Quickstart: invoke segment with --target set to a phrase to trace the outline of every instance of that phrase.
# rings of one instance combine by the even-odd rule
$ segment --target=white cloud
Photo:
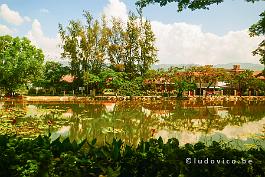
[[[58,60],[56,61],[60,60],[60,55],[62,51],[62,50],[59,46],[59,44],[61,44],[60,36],[58,34],[57,36],[53,38],[45,36],[45,35],[42,30],[42,28],[40,23],[37,19],[33,19],[32,25],[31,29],[26,36],[27,37],[32,41],[32,43],[42,49],[45,55],[46,60],[53,59]],[[127,9],[125,4],[119,0],[109,0],[109,4],[105,7],[103,12],[109,20],[112,17],[116,17],[122,19],[120,20],[126,21],[128,17]],[[43,13],[47,13],[50,12],[46,9],[39,10]]]
[[[44,13],[49,13],[49,10],[44,8],[43,8],[39,10],[41,11],[39,12]]]
[[[60,56],[61,50],[59,46],[60,42],[60,38],[58,34],[55,38],[51,38],[44,35],[40,22],[36,19],[32,21],[32,27],[31,29],[26,36],[31,40],[33,44],[34,44],[43,50],[46,59],[52,59],[59,60],[60,58]]]
[[[232,31],[222,36],[219,36],[212,33],[207,33],[202,31],[202,26],[188,24],[186,23],[178,23],[166,24],[156,21],[152,21],[152,28],[157,38],[156,45],[159,51],[158,53],[159,63],[182,64],[186,64],[190,63],[197,64],[211,64],[236,62],[241,63],[246,62],[255,63],[259,63],[258,56],[253,57],[251,51],[254,50],[262,39],[262,37],[250,38],[247,30],[237,31]],[[11,24],[20,25],[25,22],[32,22],[32,28],[28,33],[27,36],[36,45],[42,48],[47,58],[60,58],[61,49],[58,46],[60,39],[59,35],[53,38],[45,36],[42,30],[40,22],[36,18],[33,22],[29,16],[22,17],[19,13],[9,8],[7,4],[2,4],[0,7],[0,17]],[[113,17],[119,18],[124,22],[126,22],[128,18],[128,11],[126,5],[120,0],[109,0],[109,2],[102,12],[107,16],[107,20]],[[0,35],[10,34],[11,35],[15,33],[15,30],[0,24]],[[45,9],[39,10],[44,13],[49,13],[49,10]]]
[[[202,32],[202,26],[195,25],[184,23],[178,23],[166,24],[156,21],[151,21],[152,27],[157,39],[156,44],[159,51],[158,52],[159,63],[166,64],[202,64],[235,63],[259,63],[259,56],[252,56],[252,51],[256,48],[261,40],[262,37],[250,38],[247,30],[237,31],[231,31],[222,36],[211,33]],[[109,0],[109,2],[102,12],[107,16],[108,20],[112,17],[117,17],[126,22],[128,18],[128,11],[126,5],[120,0]]]
[[[192,25],[185,23],[164,24],[160,22],[154,21],[152,23],[152,28],[155,34],[157,39],[156,44],[159,50],[158,57],[160,61],[159,63],[174,64],[214,64],[221,63],[240,62],[259,63],[258,58],[253,56],[251,52],[255,49],[261,40],[262,37],[250,38],[247,30],[240,31],[230,32],[223,36],[219,36],[211,33],[206,33],[202,31],[201,26]]]
[[[6,21],[11,24],[17,25],[21,25],[24,21],[24,19],[19,13],[19,12],[11,10],[7,5],[8,4],[2,4],[0,7],[0,17]]]
[[[15,30],[13,30],[4,25],[1,25],[0,23],[0,35],[11,35],[15,33]]]
[[[24,18],[26,22],[31,22],[32,21],[30,17],[26,16]]]
[[[107,19],[111,19],[113,17],[121,19],[124,22],[126,22],[128,18],[128,14],[126,5],[124,5],[126,4],[122,2],[119,0],[109,0],[109,2],[107,6],[103,8],[103,14],[105,14],[107,18]]]

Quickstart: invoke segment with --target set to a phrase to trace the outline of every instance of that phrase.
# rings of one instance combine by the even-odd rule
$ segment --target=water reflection
[[[221,135],[226,139],[238,139],[246,142],[250,138],[257,138],[264,141],[264,137],[265,113],[265,102],[225,102],[183,101],[158,101],[152,102],[130,101],[125,101],[121,102],[99,102],[87,104],[36,104],[20,103],[0,102],[0,118],[1,116],[0,132],[32,137],[41,134],[47,134],[49,129],[48,121],[52,122],[50,129],[52,133],[52,140],[60,136],[65,137],[69,136],[71,140],[81,141],[86,138],[90,140],[97,138],[99,143],[110,141],[114,138],[122,138],[126,143],[133,144],[137,144],[141,139],[146,140],[152,137],[156,138],[160,136],[166,141],[169,138],[178,138],[181,144],[190,143],[194,143],[203,139],[208,141],[217,135]]]

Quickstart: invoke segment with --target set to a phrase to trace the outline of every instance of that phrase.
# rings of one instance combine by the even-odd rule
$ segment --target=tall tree
[[[125,49],[124,64],[125,72],[129,74],[127,75],[131,78],[135,78],[139,73],[138,74],[137,62],[138,61],[140,56],[139,51],[139,47],[140,31],[139,26],[137,21],[137,17],[135,15],[131,14],[129,17],[127,24],[127,26],[125,36]]]
[[[107,57],[107,50],[109,30],[106,25],[106,21],[103,16],[101,24],[98,20],[93,20],[92,16],[89,12],[85,11],[83,15],[84,15],[87,24],[83,24],[79,21],[71,20],[69,24],[66,29],[59,23],[59,32],[61,36],[63,44],[62,45],[63,50],[62,57],[70,59],[71,71],[74,76],[78,79],[80,84],[83,85],[83,77],[85,72],[90,72],[94,74],[99,74],[105,65],[105,61]]]
[[[124,40],[125,35],[125,31],[123,28],[123,24],[120,19],[114,18],[112,20],[112,24],[111,31],[109,39],[110,40],[110,44],[108,50],[108,52],[109,60],[111,64],[111,68],[115,70],[116,71],[124,71],[124,65],[125,47],[125,38]]]
[[[141,75],[143,75],[150,69],[151,65],[157,62],[158,62],[157,55],[157,49],[154,44],[156,39],[155,40],[155,36],[152,30],[150,21],[145,20],[147,21],[143,22],[141,20],[140,29],[141,34],[139,42],[140,42],[140,55],[138,63],[138,65]]]
[[[142,76],[150,69],[151,65],[157,62],[157,49],[155,46],[155,36],[152,30],[150,21],[144,20],[143,21],[142,16],[138,17],[133,14],[130,14],[129,19],[127,23],[127,29],[126,29],[124,37],[125,41],[125,49],[124,62],[125,72],[129,74],[127,75],[131,78],[134,78],[140,75],[142,75]]]
[[[31,83],[38,79],[42,76],[43,70],[44,55],[41,49],[36,48],[27,38],[20,38],[18,37],[14,38],[10,36],[6,35],[7,36],[0,36],[0,86],[6,88],[9,93],[17,91],[21,88],[24,87],[29,83]]]
[[[131,13],[127,22],[125,25],[120,19],[113,18],[108,25],[104,16],[102,18],[101,22],[94,20],[89,12],[85,12],[84,15],[86,21],[85,25],[78,21],[71,20],[66,29],[59,23],[59,31],[63,42],[62,46],[63,50],[62,57],[70,59],[71,71],[72,75],[75,76],[78,86],[85,85],[93,87],[97,82],[97,78],[104,69],[108,66],[115,71],[121,72],[125,72],[128,77],[132,79],[145,74],[150,67],[157,61],[157,50],[154,43],[156,40],[149,21],[143,21]]]
[[[117,71],[125,71],[131,78],[135,78],[139,75],[144,75],[153,63],[157,62],[157,50],[155,46],[155,36],[152,30],[150,22],[146,20],[144,22],[140,15],[140,18],[134,15],[135,14],[130,14],[126,26],[118,19],[112,19],[112,25],[110,39],[110,43],[108,51],[109,58],[112,68]]]

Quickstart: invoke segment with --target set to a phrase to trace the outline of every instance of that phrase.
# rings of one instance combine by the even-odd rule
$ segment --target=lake
[[[165,142],[170,138],[177,138],[182,146],[187,143],[195,143],[199,141],[210,143],[214,140],[227,142],[232,146],[236,146],[240,148],[259,146],[265,147],[265,102],[251,101],[237,101],[231,102],[221,101],[217,102],[193,101],[186,100],[180,101],[163,101],[162,100],[149,102],[137,101],[125,101],[115,102],[99,101],[91,103],[83,103],[45,102],[40,103],[20,102],[0,102],[0,134],[16,134],[25,138],[35,137],[41,134],[46,134],[51,133],[51,139],[53,140],[61,136],[62,139],[69,137],[71,141],[75,140],[79,142],[86,138],[90,141],[96,137],[98,143],[111,142],[113,138],[121,138],[124,142],[135,146],[139,141],[154,138],[162,137]]]

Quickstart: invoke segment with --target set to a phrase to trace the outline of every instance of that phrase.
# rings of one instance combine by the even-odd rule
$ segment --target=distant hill
[[[154,65],[150,68],[155,69],[167,69],[171,67],[181,67],[179,68],[183,67],[188,68],[189,67],[196,66],[200,66],[197,64],[156,64],[158,65]]]
[[[264,66],[260,64],[246,63],[238,63],[240,66],[241,69],[247,69],[255,71],[260,71],[264,69]],[[226,64],[218,64],[213,66],[217,68],[222,68],[229,69],[233,67],[233,65],[236,65],[237,63],[230,63]]]
[[[255,71],[260,71],[264,69],[264,66],[260,64],[246,63],[229,63],[227,64],[218,64],[213,66],[216,68],[222,68],[229,69],[233,68],[233,65],[239,64],[241,69],[247,69]],[[152,69],[167,69],[171,67],[185,67],[187,68],[193,66],[200,66],[196,64],[156,64],[158,65],[154,65],[153,64]]]
[[[255,71],[260,71],[264,69],[264,66],[260,64],[246,63],[229,63],[227,64],[218,64],[213,66],[216,68],[222,68],[229,69],[233,68],[233,65],[239,64],[241,69],[247,69]],[[167,69],[171,67],[177,67],[188,68],[192,66],[200,66],[197,64],[157,64],[150,67],[153,69]],[[69,66],[69,64],[67,60],[60,60],[59,62],[63,64],[63,66]]]

